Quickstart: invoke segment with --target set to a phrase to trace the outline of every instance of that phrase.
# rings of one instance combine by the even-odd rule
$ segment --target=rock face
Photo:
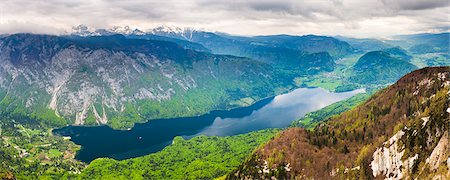
[[[383,177],[387,179],[398,179],[416,177],[430,178],[439,179],[439,178],[446,179],[450,174],[448,166],[448,158],[450,158],[449,140],[450,140],[448,123],[450,122],[447,120],[445,125],[438,122],[432,122],[440,120],[426,118],[422,118],[422,123],[420,129],[416,128],[409,128],[405,127],[392,137],[373,153],[373,159],[370,165],[374,177]],[[423,141],[415,140],[414,146],[424,148],[419,153],[411,154],[405,154],[405,152],[411,152],[403,142],[412,142],[412,139],[423,139]],[[439,168],[446,169],[447,175],[446,173],[438,172]],[[435,126],[439,124],[445,126]],[[422,166],[417,165],[422,162]],[[405,133],[404,131],[413,133]]]
[[[450,156],[448,130],[443,134],[438,143],[432,150],[431,154],[424,156],[426,157],[425,161],[418,162],[419,154],[415,154],[411,157],[404,159],[405,147],[397,144],[404,133],[402,130],[394,136],[388,142],[394,142],[387,147],[389,148],[383,147],[378,148],[373,155],[373,160],[370,165],[374,177],[382,177],[386,179],[399,179],[415,177],[420,177],[438,179],[445,179],[449,177],[448,159]],[[423,163],[422,168],[414,169],[419,163]],[[439,168],[443,168],[444,172],[437,172]],[[420,172],[413,172],[418,170]]]
[[[370,165],[371,165],[372,172],[374,177],[381,175],[399,179],[402,178],[402,167],[410,168],[411,165],[405,163],[401,160],[404,153],[397,145],[400,138],[404,135],[404,131],[400,131],[392,137],[388,141],[383,144],[383,147],[378,148],[373,155],[373,160]]]
[[[228,175],[228,179],[267,179],[271,178],[286,179],[370,179],[374,178],[389,179],[450,179],[450,151],[449,146],[450,114],[447,110],[450,106],[450,67],[434,67],[417,70],[405,76],[389,87],[378,92],[362,104],[327,121],[320,124],[313,130],[307,130],[299,128],[290,128],[281,133],[258,150],[235,171]]]
[[[274,75],[271,66],[245,58],[214,55],[185,49],[175,43],[134,39],[128,39],[121,35],[89,37],[65,37],[25,34],[16,34],[0,38],[0,99],[2,103],[3,112],[21,112],[16,109],[26,109],[27,113],[34,113],[38,117],[43,116],[43,112],[63,117],[67,120],[66,124],[109,124],[113,123],[113,127],[122,128],[147,119],[166,117],[171,114],[165,106],[176,99],[179,104],[171,107],[179,113],[185,115],[192,115],[205,112],[213,108],[226,108],[230,93],[240,89],[239,94],[233,93],[237,99],[248,96],[263,97],[273,94],[273,88],[272,83]],[[192,101],[198,93],[206,95],[196,102]],[[215,106],[222,103],[220,107]],[[244,86],[250,84],[254,86]]]
[[[428,163],[431,170],[437,170],[442,163],[447,163],[447,167],[448,166],[450,165],[448,160],[449,156],[449,135],[447,130],[441,138],[438,144],[433,150],[430,156],[426,159],[426,163]]]

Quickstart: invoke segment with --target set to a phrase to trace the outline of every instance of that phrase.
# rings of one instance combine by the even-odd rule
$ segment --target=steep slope
[[[242,178],[254,178],[305,179],[352,179],[389,178],[393,179],[410,178],[428,179],[432,178],[445,179],[450,177],[449,125],[450,121],[450,67],[436,67],[417,70],[405,76],[394,84],[378,92],[364,103],[351,110],[320,124],[312,131],[299,128],[290,128],[281,133],[275,138],[259,149],[235,171],[228,176],[229,179]]]
[[[386,52],[382,51],[373,51],[365,54],[360,58],[358,60],[352,69],[354,74],[350,78],[351,81],[356,82],[363,84],[367,83],[378,84],[384,84],[393,82],[404,75],[413,70],[418,68],[417,67],[404,60],[399,59]]]
[[[136,122],[143,122],[153,118],[196,115],[217,108],[231,108],[229,102],[246,97],[257,99],[273,95],[276,88],[285,86],[292,81],[275,74],[271,66],[245,58],[215,55],[185,49],[174,43],[163,41],[153,41],[137,39],[128,39],[121,35],[84,37],[65,37],[25,34],[15,34],[0,39],[0,104],[2,113],[11,113],[19,116],[29,114],[45,123],[57,126],[68,124],[85,125],[108,124],[116,128],[130,127]]]

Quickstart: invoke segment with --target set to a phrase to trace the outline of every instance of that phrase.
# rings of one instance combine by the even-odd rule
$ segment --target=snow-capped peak
[[[129,34],[138,35],[142,35],[146,33],[136,28],[134,29],[130,28],[127,24],[126,26],[115,26],[109,29],[110,32],[114,32],[120,34],[131,35]]]
[[[189,40],[193,39],[192,38],[193,33],[197,31],[202,31],[194,28],[182,28],[174,26],[161,25],[150,30],[152,31],[149,31],[153,34],[157,35],[166,36],[174,38]]]
[[[101,35],[93,31],[87,26],[83,24],[80,24],[80,25],[72,27],[72,32],[71,30],[70,34],[80,36],[90,36]]]
[[[80,36],[92,36],[111,35],[115,34],[132,35],[142,35],[146,34],[146,33],[136,28],[135,29],[131,28],[127,25],[128,26],[113,26],[112,28],[104,29],[93,29],[88,27],[88,26],[81,24],[82,25],[74,26],[71,31],[70,34]]]
[[[157,27],[156,27],[152,29],[152,33],[167,33],[182,34],[184,31],[185,30],[179,27],[173,26],[162,25]]]
[[[73,27],[71,32],[69,34],[80,36],[99,36],[119,34],[126,35],[144,35],[150,33],[156,35],[164,36],[181,39],[191,40],[194,33],[203,31],[205,30],[193,28],[179,28],[181,27],[162,25],[154,28],[147,31],[143,31],[136,28],[132,28],[128,25],[122,26],[114,26],[110,28],[100,29],[94,29],[82,24]]]

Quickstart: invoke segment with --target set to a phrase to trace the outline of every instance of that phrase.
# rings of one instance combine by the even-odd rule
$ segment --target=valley
[[[70,126],[54,130],[54,133],[64,136],[70,136],[72,141],[77,144],[83,146],[77,155],[77,159],[88,162],[100,157],[108,157],[120,160],[125,159],[142,156],[159,151],[170,144],[175,136],[179,136],[188,139],[201,135],[212,136],[229,136],[248,133],[254,131],[273,128],[283,128],[288,126],[293,121],[307,113],[321,108],[328,105],[348,98],[356,94],[366,92],[362,89],[344,93],[330,93],[322,89],[309,89],[301,88],[286,94],[279,95],[265,100],[259,101],[252,105],[247,107],[233,109],[228,111],[213,111],[202,116],[168,119],[164,119],[152,120],[143,124],[138,124],[128,131],[118,130],[114,130],[105,126],[97,127]]]
[[[412,152],[417,153],[420,163],[432,152],[443,137],[441,133],[431,140],[426,153],[418,153],[416,148],[424,144],[421,140],[409,140],[416,137],[411,130],[428,114],[438,125],[430,124],[427,133],[446,123],[447,114],[440,117],[431,116],[447,107],[446,95],[448,67],[425,68],[429,66],[450,66],[447,45],[438,38],[449,33],[401,36],[397,41],[311,35],[298,36],[290,35],[240,36],[190,29],[183,29],[163,26],[147,31],[136,30],[98,29],[91,31],[83,27],[67,35],[15,34],[0,36],[0,161],[0,177],[6,179],[162,179],[265,178],[275,177],[280,179],[299,177],[332,178],[362,178],[389,175],[393,170],[378,164],[378,169],[368,168],[370,154],[382,161],[386,160],[374,153],[380,144],[403,128],[402,143],[408,142],[405,158]],[[413,171],[394,169],[404,174],[395,176],[427,177],[416,169],[430,169],[431,165],[416,165]],[[445,175],[444,161],[438,159],[427,174]],[[301,171],[299,167],[309,167],[314,162],[327,168]],[[339,157],[324,160],[325,154],[333,154]],[[424,88],[425,78],[430,78],[430,87]],[[424,98],[413,99],[411,93]],[[310,159],[304,157],[306,152],[312,154]],[[420,89],[412,91],[413,86]],[[417,104],[421,100],[427,102]]]

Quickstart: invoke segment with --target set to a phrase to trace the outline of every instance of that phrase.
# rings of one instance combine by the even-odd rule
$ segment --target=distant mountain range
[[[91,29],[84,25],[80,25],[73,28],[70,34],[81,36],[95,36],[119,34],[134,36],[154,35],[168,38],[179,39],[204,45],[217,54],[227,54],[238,55],[235,53],[242,53],[230,46],[240,44],[242,46],[250,44],[255,45],[261,45],[275,47],[281,47],[300,50],[311,53],[327,51],[333,56],[340,56],[358,51],[366,52],[385,49],[399,46],[412,52],[421,54],[426,53],[449,53],[449,45],[450,33],[446,32],[442,33],[434,34],[429,33],[391,36],[386,39],[355,38],[340,36],[331,37],[308,35],[303,36],[283,35],[253,36],[236,36],[218,32],[210,32],[205,30],[193,28],[183,28],[172,26],[168,26],[162,25],[149,30],[145,30],[133,29],[128,26],[123,27],[119,26],[113,27],[109,29]]]
[[[190,28],[185,28],[162,26],[146,31],[145,32],[137,29],[132,30],[127,26],[122,28],[100,29],[91,31],[85,26],[77,26],[72,34],[80,36],[97,36],[117,34],[122,34],[128,37],[133,38],[169,41],[179,43],[187,48],[199,51],[211,52],[215,54],[224,54],[251,58],[260,61],[280,64],[280,59],[290,62],[301,61],[305,54],[327,52],[333,57],[341,57],[353,53],[354,49],[347,43],[331,37],[310,35],[304,36],[277,35],[271,36],[256,36],[252,37],[234,36],[221,33],[216,33]]]
[[[407,48],[412,52],[421,54],[426,53],[450,53],[450,33],[446,32],[446,33],[433,34],[429,33],[419,34],[393,36],[397,39],[402,41],[401,45],[406,48]]]
[[[387,39],[363,39],[353,38],[338,36],[336,38],[347,42],[354,47],[356,47],[362,51],[370,51],[386,49],[394,47],[400,47],[409,51],[416,54],[437,53],[445,53],[449,54],[450,52],[449,42],[450,38],[450,33],[446,32],[446,33],[433,34],[429,33],[422,34],[402,35],[394,36]]]

